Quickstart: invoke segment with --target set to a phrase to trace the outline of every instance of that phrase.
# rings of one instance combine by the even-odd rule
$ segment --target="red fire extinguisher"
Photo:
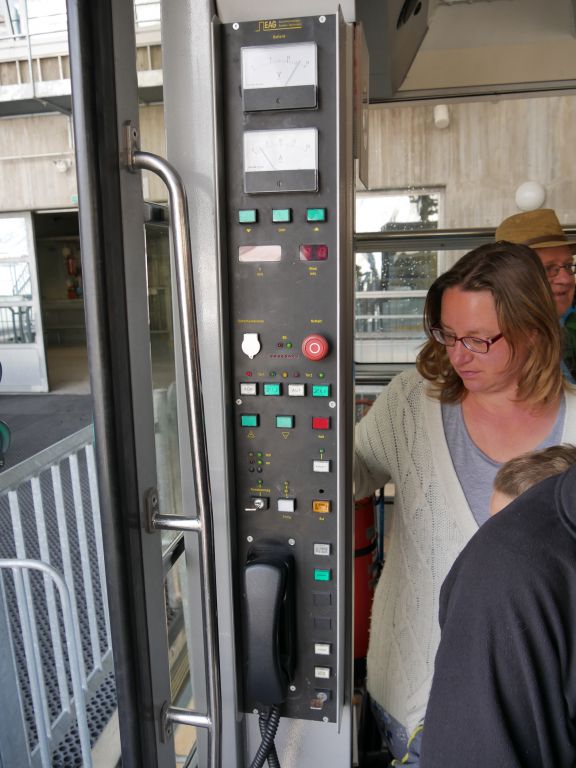
[[[78,275],[78,260],[73,254],[69,253],[65,258],[65,262],[67,274],[74,277]]]

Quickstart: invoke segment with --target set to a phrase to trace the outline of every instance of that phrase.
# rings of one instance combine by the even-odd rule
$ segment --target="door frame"
[[[138,128],[138,107],[134,13],[132,0],[105,0],[96,4],[85,0],[68,0],[68,16],[81,243],[85,284],[88,353],[94,409],[95,441],[114,658],[123,766],[133,768],[173,768],[175,761],[173,741],[162,730],[162,713],[171,698],[165,611],[161,535],[147,533],[145,499],[156,484],[152,382],[148,335],[148,311],[141,175],[130,172],[123,161],[124,125],[128,122]]]

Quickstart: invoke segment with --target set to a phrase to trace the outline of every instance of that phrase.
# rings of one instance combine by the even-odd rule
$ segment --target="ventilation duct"
[[[429,0],[356,0],[356,20],[362,23],[369,53],[370,67],[370,78],[369,93],[371,102],[377,102],[389,99],[397,92],[405,78],[407,73],[428,29],[428,10]]]

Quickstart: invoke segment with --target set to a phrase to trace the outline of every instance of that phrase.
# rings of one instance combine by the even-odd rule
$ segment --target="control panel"
[[[234,420],[235,500],[239,602],[243,636],[244,704],[246,711],[272,704],[280,704],[282,716],[336,723],[342,706],[350,652],[346,639],[350,622],[350,478],[352,359],[352,260],[349,215],[350,182],[346,163],[352,160],[347,150],[345,89],[341,79],[345,27],[336,15],[227,24],[223,28],[227,263],[230,358]]]

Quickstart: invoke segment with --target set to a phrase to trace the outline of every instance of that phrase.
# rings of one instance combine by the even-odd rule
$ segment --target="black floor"
[[[92,399],[90,395],[71,395],[50,394],[46,395],[0,395],[0,419],[9,426],[11,434],[11,445],[5,457],[4,469],[14,466],[33,455],[92,423]]]

